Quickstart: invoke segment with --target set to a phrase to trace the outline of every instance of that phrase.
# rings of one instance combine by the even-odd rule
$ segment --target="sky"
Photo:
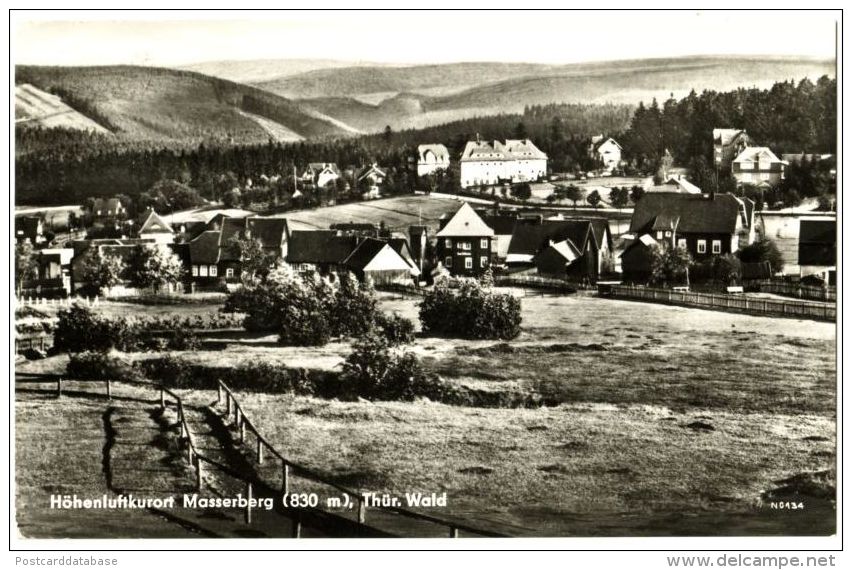
[[[13,59],[18,64],[59,65],[133,64],[171,67],[207,61],[267,59],[328,59],[362,62],[406,64],[482,61],[565,63],[695,55],[792,55],[831,58],[835,57],[835,12],[724,12],[576,12],[572,11],[418,12],[333,12],[273,12],[269,13],[187,12],[147,13],[117,12],[13,12],[12,30]]]

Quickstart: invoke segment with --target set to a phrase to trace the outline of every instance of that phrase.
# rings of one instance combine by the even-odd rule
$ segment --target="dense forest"
[[[150,189],[158,180],[173,179],[198,189],[204,197],[218,197],[222,178],[235,179],[238,184],[279,176],[290,177],[294,168],[301,169],[311,162],[334,162],[342,168],[357,167],[376,162],[395,174],[398,187],[408,182],[410,190],[417,159],[416,145],[428,142],[444,142],[455,160],[466,142],[479,134],[483,139],[532,138],[550,157],[554,169],[590,168],[586,152],[589,137],[592,133],[621,131],[629,123],[632,108],[627,106],[605,105],[546,105],[526,108],[524,114],[500,115],[464,120],[422,130],[394,132],[388,130],[378,135],[327,141],[289,143],[271,142],[261,145],[228,146],[219,144],[200,145],[194,148],[154,145],[144,142],[117,141],[113,137],[63,129],[16,128],[16,199],[18,203],[35,204],[79,203],[87,197],[123,195],[136,196]]]
[[[595,166],[587,154],[590,135],[601,133],[613,136],[622,144],[630,170],[653,174],[669,154],[677,165],[689,167],[693,181],[706,190],[731,191],[730,175],[712,172],[713,128],[744,128],[758,145],[768,146],[779,155],[786,152],[836,153],[836,81],[823,76],[815,83],[808,80],[781,82],[766,90],[742,89],[730,92],[693,92],[683,99],[638,106],[559,104],[526,107],[524,112],[473,118],[424,129],[395,132],[388,128],[382,133],[354,138],[288,143],[272,142],[255,145],[227,145],[213,142],[191,147],[141,141],[118,141],[113,137],[69,130],[16,127],[16,202],[20,204],[57,204],[80,203],[91,196],[141,196],[161,181],[172,180],[197,190],[201,197],[219,199],[234,186],[245,188],[249,179],[257,186],[260,181],[280,179],[274,194],[282,198],[288,193],[284,181],[291,180],[294,167],[299,171],[310,162],[334,162],[344,170],[376,162],[391,173],[388,193],[411,192],[415,184],[416,146],[423,143],[444,143],[455,163],[466,141],[479,136],[483,139],[530,138],[549,155],[549,168],[557,172],[589,170]],[[819,195],[825,192],[821,185],[811,190],[784,188],[805,195]],[[797,179],[809,180],[807,172]]]

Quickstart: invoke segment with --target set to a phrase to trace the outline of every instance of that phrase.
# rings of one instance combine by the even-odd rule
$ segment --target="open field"
[[[819,493],[833,493],[835,453],[835,326],[830,323],[771,318],[580,296],[524,298],[522,335],[509,342],[420,338],[409,348],[445,380],[485,390],[537,393],[550,405],[536,409],[491,409],[449,406],[433,402],[339,402],[290,395],[246,393],[239,396],[253,421],[276,447],[291,458],[352,487],[402,495],[406,492],[447,492],[450,505],[432,514],[463,518],[472,524],[512,534],[567,535],[766,534],[827,534],[833,532],[833,504]],[[235,335],[228,350],[181,353],[195,363],[218,366],[260,361],[327,370],[337,369],[351,347],[344,341],[318,348],[276,347],[274,336]],[[761,493],[782,487],[785,479],[814,472],[826,474],[816,489],[788,500],[805,501],[806,511],[780,512],[769,508]],[[380,293],[381,307],[417,321],[417,300]],[[59,371],[65,366],[63,356],[25,364],[21,369]]]
[[[453,198],[419,195],[410,195],[299,211],[286,212],[275,217],[286,217],[291,229],[327,229],[331,224],[352,222],[359,223],[372,223],[377,225],[383,220],[391,230],[407,232],[408,226],[420,224],[429,226],[431,234],[438,230],[438,221],[442,215],[455,212],[461,204]]]

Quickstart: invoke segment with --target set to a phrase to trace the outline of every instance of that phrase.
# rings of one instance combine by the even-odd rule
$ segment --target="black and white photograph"
[[[558,538],[561,547],[590,538],[661,539],[754,537],[781,549],[809,536],[839,545],[839,261],[842,11],[770,10],[545,11],[530,10],[122,11],[11,11],[10,16],[10,264],[10,544],[37,550],[42,539],[94,539],[106,550],[127,539],[207,539],[199,545],[292,548],[303,539],[349,539],[348,547],[370,547],[373,539],[454,539],[407,542],[417,548],[485,548],[525,539]]]

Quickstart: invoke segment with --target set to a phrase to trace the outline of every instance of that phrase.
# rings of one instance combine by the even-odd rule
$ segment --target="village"
[[[791,291],[801,295],[801,286],[834,287],[836,234],[833,212],[805,209],[757,209],[754,200],[744,195],[704,192],[688,179],[682,168],[670,167],[655,177],[635,178],[629,205],[614,173],[623,162],[618,141],[602,136],[593,138],[589,151],[599,165],[593,186],[588,185],[592,172],[566,186],[547,170],[547,156],[530,140],[470,141],[454,166],[444,144],[420,144],[416,173],[423,180],[457,167],[462,191],[457,195],[414,194],[419,212],[406,211],[413,223],[402,226],[403,219],[383,219],[381,209],[393,210],[397,198],[380,199],[385,173],[376,163],[353,172],[363,201],[378,213],[365,217],[346,205],[321,209],[329,221],[327,228],[300,221],[300,215],[261,215],[246,209],[213,204],[167,215],[150,208],[129,219],[127,205],[117,198],[94,199],[89,208],[66,208],[64,225],[55,212],[15,215],[15,244],[29,244],[17,290],[20,298],[62,298],[78,295],[107,297],[140,293],[140,278],[133,278],[133,264],[148,261],[160,269],[151,284],[141,281],[141,288],[186,292],[224,290],[240,285],[243,262],[286,264],[298,272],[316,271],[323,275],[346,270],[377,285],[415,286],[430,284],[439,276],[478,276],[487,271],[506,277],[538,276],[588,288],[600,282],[646,285],[653,281],[655,252],[683,250],[690,260],[673,269],[679,277],[666,279],[666,286],[689,287],[715,281],[717,293],[745,285],[768,292]],[[715,168],[729,170],[738,184],[761,190],[779,183],[792,160],[832,161],[832,156],[790,155],[781,160],[767,147],[753,146],[746,132],[735,129],[713,129]],[[296,188],[322,188],[342,182],[341,168],[331,163],[309,163],[298,176]],[[492,189],[509,187],[514,196],[518,186],[549,194],[537,205],[499,198]],[[68,219],[89,221],[89,231],[106,228],[111,237],[86,237],[86,227],[68,228]],[[571,192],[574,206],[557,206],[557,200]],[[776,256],[771,259],[755,245],[770,244]],[[589,200],[587,206],[577,209],[576,202]],[[425,204],[430,218],[421,220]]]

